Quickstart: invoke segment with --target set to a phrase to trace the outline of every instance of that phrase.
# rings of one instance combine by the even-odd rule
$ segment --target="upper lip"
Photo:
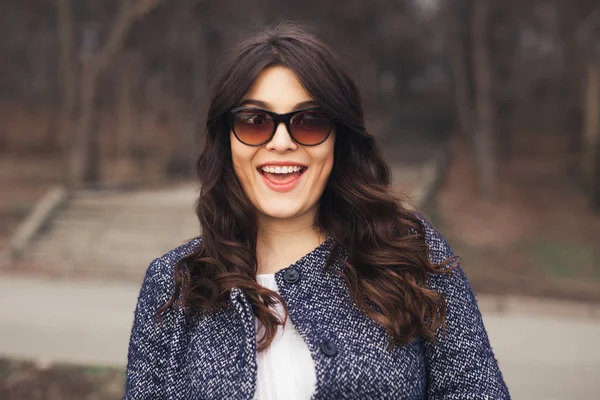
[[[306,168],[307,166],[305,164],[289,161],[269,161],[271,162],[267,162],[260,164],[257,168],[259,169],[266,166],[295,166],[302,167]]]

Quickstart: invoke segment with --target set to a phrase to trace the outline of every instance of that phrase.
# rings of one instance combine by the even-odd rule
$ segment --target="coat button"
[[[324,340],[321,344],[320,346],[322,351],[326,356],[331,357],[336,355],[337,353],[337,348],[336,344],[332,341],[328,340]]]
[[[284,281],[291,284],[298,282],[300,278],[300,275],[298,271],[294,269],[289,269],[284,272],[283,277]]]

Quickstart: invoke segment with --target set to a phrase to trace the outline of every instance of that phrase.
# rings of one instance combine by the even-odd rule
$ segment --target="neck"
[[[274,273],[281,269],[286,267],[293,263],[320,245],[326,239],[326,234],[319,229],[314,227],[314,223],[315,211],[297,217],[284,219],[274,218],[263,215],[258,217],[259,226],[257,242],[258,273]]]

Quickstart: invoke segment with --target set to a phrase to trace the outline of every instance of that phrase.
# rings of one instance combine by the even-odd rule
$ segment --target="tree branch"
[[[71,11],[71,5],[70,0],[57,0],[57,13],[59,37],[60,56],[59,59],[59,72],[61,87],[61,105],[62,109],[61,122],[61,130],[66,133],[70,141],[72,133],[70,127],[70,119],[74,113],[76,90],[76,69],[74,63],[74,52],[73,54],[74,40],[73,23]]]
[[[576,35],[577,41],[580,48],[586,48],[586,42],[589,42],[590,36],[592,34],[594,27],[600,24],[600,6],[593,10],[593,12],[584,19],[580,26],[577,30]]]
[[[127,33],[132,24],[137,18],[153,9],[161,0],[139,0],[135,2],[131,0],[123,0],[121,3],[121,8],[116,16],[111,28],[110,33],[103,47],[95,58],[95,62],[93,66],[96,70],[96,73],[102,72],[108,65],[113,56],[118,52],[123,44]]]

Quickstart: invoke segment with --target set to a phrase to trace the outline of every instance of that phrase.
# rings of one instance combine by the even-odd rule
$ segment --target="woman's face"
[[[314,146],[304,146],[292,141],[285,124],[281,123],[277,128],[272,140],[263,145],[255,147],[244,144],[237,139],[231,130],[230,135],[233,167],[245,193],[257,211],[265,216],[285,219],[297,217],[310,212],[315,212],[333,166],[335,131],[321,144]],[[242,100],[243,104],[249,107],[258,107],[281,114],[292,112],[298,109],[316,106],[316,104],[290,69],[279,66],[273,66],[262,71]],[[268,170],[274,171],[280,173],[272,173]]]

